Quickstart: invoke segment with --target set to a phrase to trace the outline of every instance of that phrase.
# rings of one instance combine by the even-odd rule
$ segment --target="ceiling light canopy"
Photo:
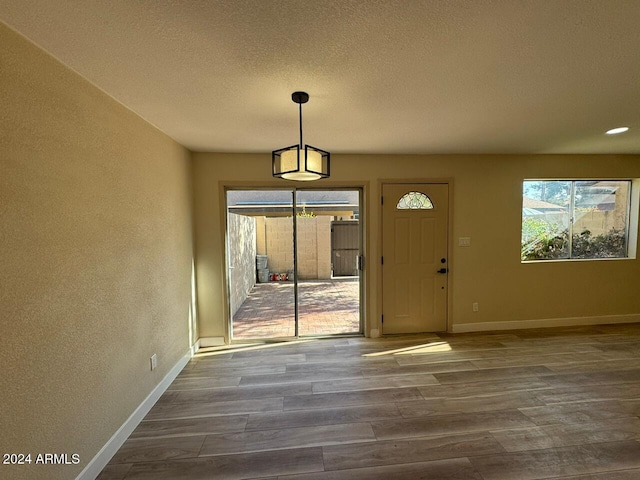
[[[307,103],[309,99],[309,95],[305,92],[299,91],[292,93],[292,100],[299,105],[299,125],[300,139],[299,144],[272,151],[272,173],[274,177],[298,181],[310,181],[319,179],[329,177],[330,173],[330,152],[308,145],[303,145],[302,112],[302,104]]]
[[[605,132],[608,135],[613,135],[623,133],[629,130],[629,127],[618,127],[609,130]]]

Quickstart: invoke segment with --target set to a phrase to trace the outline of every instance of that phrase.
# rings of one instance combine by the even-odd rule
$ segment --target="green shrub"
[[[569,250],[568,241],[568,232],[559,225],[533,218],[528,218],[523,221],[522,230],[521,258],[523,261],[530,260],[546,260],[563,258],[567,258]]]
[[[598,235],[594,237],[588,229],[579,234],[573,234],[572,258],[615,258],[626,257],[626,240],[624,231],[613,229],[608,232],[609,233]]]
[[[567,230],[561,230],[561,226],[530,218],[523,220],[521,252],[522,261],[533,260],[549,260],[569,257],[569,235]],[[624,231],[613,229],[605,234],[593,236],[589,230],[572,235],[571,258],[626,258],[626,237]]]

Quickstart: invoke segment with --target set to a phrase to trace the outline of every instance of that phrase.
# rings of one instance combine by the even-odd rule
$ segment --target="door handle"
[[[437,273],[444,274],[446,274],[448,270],[446,269],[448,268],[442,268],[438,270]]]

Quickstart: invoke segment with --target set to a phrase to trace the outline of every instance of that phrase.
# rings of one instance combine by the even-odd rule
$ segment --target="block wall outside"
[[[300,279],[327,279],[331,277],[331,216],[320,216],[311,218],[301,217],[297,219],[298,233],[298,274]],[[293,229],[291,217],[275,217],[266,219],[266,249],[268,257],[268,267],[271,273],[282,273],[293,270]]]
[[[236,313],[239,308],[246,299],[250,291],[256,283],[256,220],[251,217],[229,213],[228,221],[229,249],[230,271],[230,306],[232,315]]]
[[[257,255],[266,255],[267,250],[266,237],[266,217],[254,217],[256,224],[256,249]]]
[[[573,230],[576,235],[586,230],[590,231],[593,237],[594,236],[610,233],[609,232],[613,229],[624,231],[626,224],[624,217],[621,218],[616,211],[595,211],[582,214],[580,218],[575,221]]]
[[[300,279],[318,279],[318,254],[317,231],[317,217],[308,218],[306,217],[300,217],[297,222],[298,230],[298,274]]]
[[[274,217],[265,219],[266,254],[268,257],[268,268],[271,273],[285,273],[293,269],[293,243],[292,239],[293,235],[292,222],[292,217]]]
[[[574,233],[580,233],[585,230],[589,230],[593,236],[607,234],[613,229],[620,231],[624,231],[627,224],[628,202],[628,190],[625,184],[616,190],[615,199],[615,206],[614,210],[594,210],[580,213],[579,218],[575,221],[574,228]]]
[[[331,224],[332,218],[328,216],[320,216],[316,218],[317,260],[317,279],[331,279],[331,247]]]

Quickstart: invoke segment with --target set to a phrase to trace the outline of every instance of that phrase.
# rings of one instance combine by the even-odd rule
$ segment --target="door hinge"
[[[357,269],[361,271],[364,269],[364,259],[363,255],[358,255],[357,260]]]
[[[384,323],[384,315],[382,315],[381,318],[381,323]]]
[[[381,196],[381,205],[385,204],[384,203],[384,198],[385,197]]]

